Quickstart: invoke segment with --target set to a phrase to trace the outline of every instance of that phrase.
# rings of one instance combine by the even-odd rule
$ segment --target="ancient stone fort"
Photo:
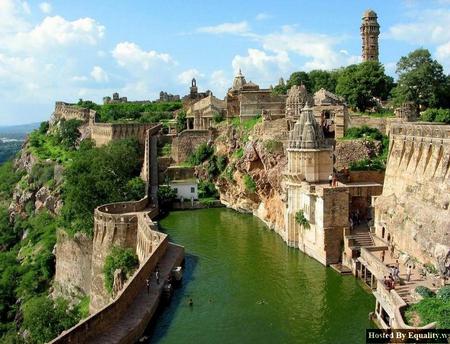
[[[224,99],[216,98],[211,91],[199,92],[195,78],[186,96],[181,97],[161,92],[159,101],[182,99],[187,119],[187,130],[166,135],[162,133],[160,124],[129,123],[125,124],[98,123],[95,112],[72,104],[56,102],[53,120],[80,119],[87,128],[88,136],[99,146],[118,139],[135,138],[145,147],[142,175],[147,184],[147,196],[139,201],[98,206],[94,214],[95,224],[93,241],[80,237],[70,239],[61,234],[56,252],[71,253],[57,260],[55,283],[91,294],[91,316],[57,338],[52,343],[129,342],[138,338],[156,309],[161,291],[156,287],[153,299],[144,302],[141,294],[145,280],[159,262],[166,275],[183,260],[183,249],[169,242],[166,235],[158,231],[152,219],[158,214],[156,191],[165,173],[182,180],[194,172],[175,166],[185,161],[202,142],[221,148],[214,119],[220,117],[229,122],[237,119],[241,122],[262,116],[262,122],[257,132],[260,137],[279,140],[282,144],[279,161],[264,160],[256,146],[246,145],[250,153],[244,156],[247,172],[257,169],[264,178],[277,180],[275,185],[265,181],[267,192],[257,200],[229,184],[219,188],[222,203],[235,209],[250,212],[259,217],[278,233],[288,245],[299,249],[323,264],[332,266],[341,273],[351,273],[362,279],[373,292],[376,299],[373,316],[381,328],[413,328],[404,322],[404,311],[408,304],[415,301],[413,291],[417,283],[428,283],[432,277],[408,283],[400,288],[388,290],[383,283],[383,277],[389,274],[389,263],[400,261],[400,273],[404,273],[408,264],[420,265],[431,264],[439,268],[442,276],[450,273],[450,241],[448,235],[450,227],[450,126],[416,122],[418,113],[408,103],[398,108],[393,118],[377,118],[351,115],[344,100],[323,88],[310,95],[304,85],[290,87],[287,95],[279,95],[246,79],[240,69]],[[377,128],[389,136],[389,153],[385,173],[377,171],[351,171],[337,167],[347,143],[340,141],[348,128],[363,126]],[[105,291],[102,270],[106,255],[113,246],[132,248],[139,257],[140,267],[125,285],[112,297]],[[361,27],[363,61],[378,61],[380,28],[375,11],[364,12]],[[173,143],[170,158],[157,158],[156,151],[157,140]],[[129,102],[126,97],[104,97],[104,104]],[[230,130],[225,134],[234,139],[235,132]],[[433,328],[436,324],[430,323],[424,328]],[[64,271],[76,271],[70,275]],[[355,217],[360,224],[352,222]]]

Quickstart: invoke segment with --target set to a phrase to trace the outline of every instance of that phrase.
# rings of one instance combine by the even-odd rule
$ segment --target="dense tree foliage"
[[[186,129],[187,127],[186,111],[180,111],[177,116],[176,121],[176,128],[178,132],[180,132]]]
[[[340,71],[338,70],[331,71],[321,70],[313,70],[309,72],[309,77],[311,84],[311,92],[314,93],[323,88],[329,91],[334,93],[335,91]]]
[[[70,308],[67,301],[61,298],[59,298],[54,301],[46,296],[41,296],[32,299],[23,305],[23,327],[28,330],[32,338],[31,343],[42,343],[47,342],[59,335],[64,330],[77,324],[81,317],[78,307]]]
[[[173,119],[172,112],[181,108],[182,104],[181,101],[165,102],[134,103],[130,102],[126,103],[118,103],[99,105],[89,101],[79,100],[78,106],[95,110],[97,112],[98,118],[101,122],[115,122],[129,120],[150,123],[156,123],[163,119]]]
[[[380,63],[370,61],[355,65],[350,65],[342,70],[337,81],[336,89],[336,93],[344,97],[350,106],[361,111],[364,111],[369,108],[376,106],[378,102],[373,98],[378,98],[383,100],[387,98],[393,86],[393,79],[385,74],[384,68]]]
[[[109,293],[112,293],[113,287],[114,277],[114,273],[117,269],[121,269],[123,276],[127,279],[130,277],[139,265],[138,257],[133,250],[129,248],[113,247],[111,251],[106,258],[103,270],[104,275],[105,279],[105,287]]]
[[[287,89],[289,89],[294,85],[299,85],[303,84],[310,93],[313,89],[309,74],[307,72],[299,71],[291,74],[291,75],[287,82]]]
[[[191,165],[195,166],[199,165],[210,158],[214,153],[214,147],[211,146],[206,143],[201,143],[196,149],[193,153],[189,156],[188,161]]]
[[[419,106],[430,107],[450,107],[450,78],[445,76],[442,65],[432,58],[430,52],[426,49],[418,49],[401,58],[397,64],[397,73],[399,77],[397,85],[393,91],[393,96],[396,103],[400,104],[406,101],[410,101],[415,103]]]
[[[171,203],[175,200],[177,196],[177,192],[171,187],[168,185],[160,185],[158,189],[157,194],[158,200],[160,207],[165,208],[171,205]]]
[[[431,108],[426,110],[421,113],[421,119],[422,121],[433,122],[439,122],[443,123],[450,124],[450,109],[439,109]]]
[[[82,231],[91,234],[93,226],[93,209],[101,204],[141,198],[136,191],[142,189],[142,185],[138,186],[134,178],[139,175],[141,167],[139,146],[137,141],[133,140],[112,141],[107,145],[95,149],[91,143],[85,141],[78,151],[73,156],[73,160],[64,173],[65,181],[63,188],[63,196],[64,206],[62,210],[64,224],[67,229],[73,232]]]

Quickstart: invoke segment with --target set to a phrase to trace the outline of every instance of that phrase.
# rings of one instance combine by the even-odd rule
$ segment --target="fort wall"
[[[85,108],[80,107],[75,104],[73,104],[62,102],[55,102],[55,109],[53,115],[55,119],[59,120],[63,118],[67,120],[74,119],[80,120],[84,122],[88,122],[90,117],[90,110]]]
[[[196,148],[202,143],[206,143],[211,140],[213,135],[212,131],[204,130],[186,130],[182,132],[177,136],[173,139],[171,156],[175,163],[180,163],[186,161],[190,154],[192,154]]]
[[[381,233],[383,226],[392,238],[397,250],[407,253],[423,263],[432,263],[444,270],[450,266],[450,239],[448,235],[450,231],[450,132],[450,126],[418,123],[414,124],[392,124],[390,132],[390,146],[383,192],[375,201],[375,223],[377,236],[382,237]]]

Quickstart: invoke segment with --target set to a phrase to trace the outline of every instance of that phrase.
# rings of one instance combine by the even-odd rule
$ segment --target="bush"
[[[166,206],[170,204],[175,200],[177,196],[177,192],[172,188],[168,185],[160,185],[157,192],[158,201],[162,207]]]
[[[41,122],[39,129],[39,133],[42,134],[46,134],[49,128],[49,122],[47,121],[43,121],[45,122]]]
[[[215,112],[214,112],[212,117],[214,122],[215,123],[219,123],[223,121],[224,120],[224,116],[223,113]]]
[[[282,152],[283,148],[283,146],[282,142],[270,139],[265,141],[264,142],[264,147],[269,153]]]
[[[77,141],[81,135],[78,129],[82,123],[82,121],[74,119],[66,120],[60,120],[59,136],[61,144],[67,149],[71,150],[75,148]]]
[[[200,199],[205,198],[212,198],[217,199],[219,196],[218,192],[215,186],[212,182],[208,181],[201,180],[198,185],[199,197]]]
[[[197,166],[199,165],[210,158],[214,153],[214,148],[206,143],[201,143],[197,148],[190,156],[188,159],[189,163],[193,165],[193,166]]]
[[[125,196],[126,199],[131,200],[138,200],[142,199],[145,195],[145,189],[146,185],[144,181],[139,177],[135,177],[135,178],[130,179],[127,183],[126,187],[127,193]]]
[[[172,145],[168,143],[165,144],[165,145],[161,147],[159,152],[159,156],[166,156],[166,157],[171,155],[171,151]]]
[[[186,111],[180,111],[177,116],[176,121],[177,121],[176,126],[177,131],[180,132],[186,129],[187,127]]]
[[[424,298],[434,297],[435,294],[428,288],[424,286],[417,286],[415,289],[415,290],[418,294]]]
[[[381,133],[378,129],[369,127],[364,125],[365,126],[359,127],[355,127],[347,129],[347,130],[344,137],[346,139],[356,139],[363,138],[375,140],[382,141],[385,136]]]
[[[432,322],[437,322],[437,328],[446,329],[450,328],[450,302],[440,299],[432,297],[427,297],[422,300],[418,303],[414,304],[409,307],[405,313],[406,319],[410,320],[410,319],[414,318],[414,313],[418,314],[421,320],[419,326],[423,326]]]
[[[431,122],[439,122],[443,123],[450,124],[450,109],[439,109],[432,108],[425,110],[421,115],[421,119],[422,121]]]
[[[308,229],[310,228],[310,224],[308,220],[306,218],[303,211],[302,210],[298,210],[295,215],[295,219],[297,223],[298,224],[303,227],[303,228]]]
[[[75,308],[71,310],[68,305],[68,302],[61,298],[59,298],[54,301],[45,296],[41,296],[32,299],[23,305],[23,327],[29,331],[33,342],[41,343],[50,341],[61,333],[62,331],[71,327],[78,323],[81,318],[77,309]]]
[[[450,286],[448,285],[442,287],[437,291],[436,296],[439,299],[441,299],[445,301],[450,301]]]
[[[256,191],[256,184],[251,175],[245,174],[243,178],[244,182],[245,190],[251,193],[257,192]]]
[[[350,163],[349,169],[352,171],[365,171],[369,170],[376,171],[381,171],[385,170],[385,162],[381,159],[376,158],[374,159],[364,159],[356,161]]]
[[[121,269],[127,280],[130,277],[139,265],[138,257],[133,251],[132,249],[128,248],[113,247],[111,251],[106,258],[103,270],[105,281],[105,287],[109,293],[112,293],[114,278],[114,273],[116,269]]]
[[[96,207],[102,204],[130,200],[134,198],[140,198],[138,194],[142,194],[142,184],[135,179],[140,174],[141,168],[139,144],[136,140],[118,140],[101,147],[95,148],[88,144],[74,153],[73,160],[64,172],[65,181],[62,194],[64,206],[62,210],[63,224],[67,231],[72,234],[81,230],[91,236],[93,227],[93,212]]]
[[[25,171],[15,171],[11,160],[0,165],[0,193],[3,197],[8,198],[12,195],[13,190],[15,186],[19,181],[23,175]]]
[[[423,265],[425,266],[424,267],[426,271],[432,274],[438,274],[438,272],[435,266],[431,263],[427,263]]]
[[[32,167],[29,177],[30,177],[30,183],[32,183],[38,188],[42,187],[42,186],[51,181],[54,177],[54,166],[56,166],[52,163],[41,162],[36,164]]]
[[[242,158],[244,154],[244,152],[243,148],[241,148],[237,149],[234,153],[233,151],[233,156],[238,159]]]

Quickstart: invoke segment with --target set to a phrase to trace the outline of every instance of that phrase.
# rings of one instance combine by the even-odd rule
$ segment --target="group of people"
[[[351,212],[349,220],[350,228],[351,229],[352,229],[356,226],[358,226],[361,222],[361,218],[360,214],[359,209],[354,210],[356,211]]]
[[[384,284],[388,290],[395,289],[395,284],[400,282],[401,281],[400,276],[399,264],[398,260],[395,261],[397,262],[390,267],[390,272],[389,277],[384,276]],[[406,281],[410,282],[411,278],[412,272],[413,267],[410,265],[408,265],[406,271]]]
[[[156,283],[159,285],[160,281],[160,273],[159,264],[157,264],[154,274],[155,274]],[[147,294],[151,293],[150,292],[151,276],[149,276],[146,280]]]

